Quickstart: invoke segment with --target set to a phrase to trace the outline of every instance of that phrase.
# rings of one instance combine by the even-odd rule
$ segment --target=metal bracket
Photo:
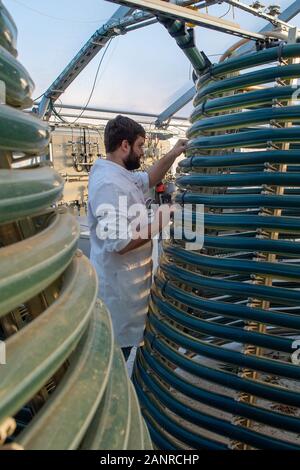
[[[283,29],[288,30],[290,27],[290,25],[278,17],[264,12],[259,9],[253,7],[248,5],[244,4],[238,0],[223,0],[224,2],[251,14],[255,16],[257,16],[268,21],[275,26],[281,26],[282,28]]]

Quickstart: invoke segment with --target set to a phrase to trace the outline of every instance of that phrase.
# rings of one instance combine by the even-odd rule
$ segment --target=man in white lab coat
[[[88,218],[90,231],[91,251],[90,259],[98,274],[99,282],[99,295],[105,303],[111,315],[116,340],[122,349],[126,360],[133,346],[138,346],[142,339],[152,278],[152,247],[151,236],[160,229],[158,219],[151,225],[148,218],[139,219],[138,229],[141,235],[132,235],[131,225],[134,220],[134,211],[130,210],[138,204],[145,208],[145,196],[151,187],[161,181],[178,156],[185,150],[186,140],[179,140],[173,149],[159,161],[147,172],[132,172],[140,167],[140,161],[144,154],[145,132],[144,128],[133,120],[123,116],[118,116],[106,124],[105,135],[106,159],[98,159],[92,168],[89,180]],[[153,231],[155,224],[158,228]]]

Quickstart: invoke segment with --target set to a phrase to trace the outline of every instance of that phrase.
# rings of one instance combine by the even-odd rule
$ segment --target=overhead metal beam
[[[164,111],[160,114],[155,122],[155,126],[159,128],[162,127],[165,122],[166,122],[170,119],[176,119],[172,116],[176,113],[192,100],[195,95],[195,87],[193,87],[185,93],[173,103]]]
[[[94,120],[99,122],[108,121],[112,118],[109,116],[105,115],[100,117],[96,115],[85,115],[80,118],[80,119],[87,120]],[[145,120],[145,118],[138,118],[138,121],[140,124],[152,126],[153,125],[153,121],[149,120]],[[189,125],[185,124],[180,123],[182,122],[177,122],[172,124],[172,127],[187,129],[188,129]],[[62,113],[61,116],[63,118],[77,118],[77,115],[72,113]],[[63,124],[71,126],[73,126],[72,122],[69,123],[65,122],[66,123],[55,121],[59,124]],[[80,126],[83,122],[78,121],[73,125],[76,126]]]
[[[138,8],[156,15],[166,15],[169,17],[187,22],[210,29],[248,39],[254,40],[265,39],[260,33],[253,33],[249,31],[241,29],[237,24],[220,18],[198,12],[185,7],[159,0],[107,0],[113,3],[117,3]]]
[[[88,107],[85,110],[85,112],[100,112],[107,113],[122,114],[138,116],[153,118],[157,118],[157,114],[151,113],[146,113],[142,111],[124,110],[115,110],[110,108]],[[58,110],[59,109],[82,110],[82,107],[77,105],[73,105],[61,104],[53,107]],[[175,117],[174,119],[177,120],[184,121],[188,120],[184,117]],[[83,116],[86,117],[88,116]]]
[[[196,91],[194,86],[185,93],[185,94],[178,99],[158,116],[156,123],[156,127],[161,127],[165,121],[166,121],[183,108],[186,104],[192,100],[195,95]],[[279,19],[285,22],[288,22],[293,19],[296,15],[300,13],[300,0],[296,0],[279,15]],[[251,43],[243,45],[239,50],[242,54],[247,53],[251,49],[252,45]],[[273,30],[272,25],[269,24],[260,30],[260,33],[262,33]]]

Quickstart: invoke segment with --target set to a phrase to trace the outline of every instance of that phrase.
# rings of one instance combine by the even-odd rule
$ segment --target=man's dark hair
[[[144,137],[146,136],[145,129],[139,124],[135,121],[129,118],[124,116],[118,115],[117,117],[109,121],[106,126],[104,134],[104,141],[107,154],[116,151],[121,145],[123,140],[127,140],[131,146],[133,145],[138,136]]]

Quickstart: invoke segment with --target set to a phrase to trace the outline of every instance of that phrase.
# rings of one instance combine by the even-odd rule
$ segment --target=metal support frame
[[[135,25],[153,17],[149,13],[139,12],[134,13],[132,8],[121,6],[114,14],[107,23],[106,23],[99,29],[93,35],[67,66],[64,70],[52,84],[45,93],[39,105],[38,113],[41,118],[46,114],[51,100],[56,101],[59,97],[68,87],[98,53],[108,42],[111,38],[116,36],[125,32],[124,28],[131,25]]]
[[[96,115],[89,115],[84,118],[84,122],[79,121],[74,124],[65,122],[61,122],[52,120],[49,121],[50,126],[57,127],[61,127],[61,125],[65,125],[67,127],[84,127],[93,126],[98,129],[102,128],[104,129],[107,121],[111,119],[111,116],[104,116],[104,115],[100,117]],[[152,127],[152,121],[141,118],[138,119],[139,124],[143,125],[147,131],[147,133],[150,133],[150,128],[152,133],[163,132],[167,132],[175,134],[174,129],[181,131],[181,135],[186,132],[189,126],[180,122],[176,122],[171,125],[172,129],[164,130],[159,130]],[[61,113],[61,118],[73,119],[77,117],[77,114],[67,113]],[[88,124],[88,121],[93,121],[91,120],[97,121],[97,124]],[[180,133],[178,131],[178,136]]]
[[[164,122],[165,122],[184,107],[187,104],[192,100],[195,94],[195,88],[194,86],[191,88],[173,103],[158,116],[156,123],[155,123],[157,127],[162,127]],[[279,15],[279,19],[285,22],[287,22],[294,18],[300,11],[300,0],[296,0]],[[238,50],[243,54],[249,51],[251,47],[251,44],[246,44]],[[260,33],[263,33],[272,30],[272,25],[269,24],[260,30]]]
[[[299,13],[300,13],[300,0],[295,0],[292,4],[283,11],[279,16],[280,19],[286,22],[288,22],[292,19]],[[239,53],[244,54],[250,51],[252,45],[246,44],[239,49]],[[261,34],[272,30],[272,25],[268,24],[260,30]]]
[[[138,11],[135,12],[135,8],[123,7],[118,8],[111,18],[98,30],[92,36],[59,76],[46,91],[39,105],[38,114],[42,119],[47,112],[49,107],[50,101],[55,102],[60,96],[98,53],[107,43],[110,39],[117,36],[157,22],[157,19],[150,13]],[[176,0],[179,5],[190,5],[200,3],[193,0]]]
[[[170,118],[174,119],[173,115],[181,109],[192,100],[195,94],[195,89],[194,87],[190,89],[174,102],[164,111],[160,114],[155,122],[155,127],[159,128],[163,127],[164,123],[169,121],[167,120],[172,119]]]
[[[56,101],[59,97],[97,54],[107,43],[109,39],[123,33],[129,32],[141,27],[147,26],[157,21],[151,13],[139,12],[134,12],[134,8],[121,6],[114,14],[109,21],[98,30],[94,34],[48,89],[45,93],[43,98],[39,104],[38,114],[41,118],[46,114],[51,100]],[[177,112],[193,98],[194,94],[194,88],[191,88],[181,97],[166,110],[158,116],[157,123],[158,126]],[[297,0],[278,17],[283,21],[288,21],[294,17],[300,10],[300,0]],[[202,6],[207,2],[197,2],[190,0],[177,0],[176,5],[163,2],[165,6],[171,7],[185,6],[195,4]],[[272,29],[269,24],[260,32],[264,32]],[[193,11],[186,9],[191,14],[196,14]],[[215,3],[213,0],[208,5]],[[250,46],[246,45],[245,50]],[[207,17],[206,14],[201,16]],[[193,18],[192,22],[196,23]],[[147,4],[152,3],[147,1]]]
[[[191,9],[171,3],[165,2],[161,0],[106,0],[113,3],[117,3],[141,9],[149,12],[155,15],[164,15],[200,26],[210,29],[244,38],[253,40],[264,39],[264,36],[258,33],[254,33],[242,29],[235,23],[209,15],[200,13]]]
[[[290,6],[286,8],[282,14],[280,14],[279,18],[287,22],[294,18],[300,11],[300,0],[295,0]]]
[[[141,111],[117,110],[108,108],[88,107],[87,106],[86,111],[89,112],[113,113],[114,113],[130,115],[139,116],[150,118],[157,118],[157,114],[150,113],[146,113]],[[80,110],[83,108],[82,107],[78,105],[73,105],[61,104],[57,106],[54,106],[55,108],[65,110],[63,109],[72,110]],[[176,120],[181,121],[187,121],[187,119],[183,117],[175,117],[172,119]],[[85,118],[89,116],[84,116]]]

